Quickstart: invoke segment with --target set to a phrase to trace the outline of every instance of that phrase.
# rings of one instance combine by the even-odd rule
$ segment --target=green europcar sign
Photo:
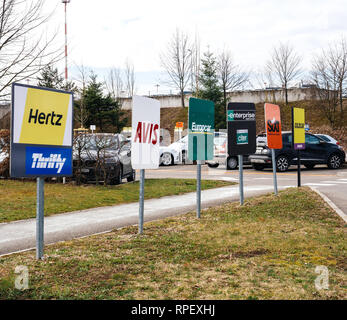
[[[213,160],[214,133],[215,128],[214,125],[214,103],[211,101],[193,98],[189,98],[189,103],[188,128],[188,159],[193,161],[196,160]]]

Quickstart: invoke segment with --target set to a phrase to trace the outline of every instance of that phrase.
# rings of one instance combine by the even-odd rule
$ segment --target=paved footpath
[[[74,212],[55,215],[45,218],[44,231],[46,244],[69,240],[80,237],[110,231],[114,229],[130,225],[134,225],[138,223],[138,203],[132,203],[121,205],[97,208]],[[35,247],[36,219],[30,219],[13,222],[0,224],[0,255],[30,249]],[[150,221],[180,214],[195,210],[196,206],[196,193],[188,193],[183,195],[163,197],[158,199],[145,200],[145,221]],[[205,208],[227,202],[239,201],[239,186],[236,185],[202,191],[202,208]],[[249,197],[272,192],[273,186],[258,185],[245,187],[245,197]],[[281,186],[282,190],[289,186]]]

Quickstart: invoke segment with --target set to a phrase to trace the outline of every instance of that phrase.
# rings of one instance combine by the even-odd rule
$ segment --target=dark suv
[[[312,134],[306,133],[305,150],[300,150],[301,162],[306,168],[312,169],[316,164],[327,164],[328,167],[332,169],[338,169],[345,163],[345,153],[341,147],[335,144],[329,143]],[[289,166],[292,165],[297,164],[297,151],[292,148],[292,132],[283,132],[282,134],[283,148],[279,150],[275,150],[276,164],[277,170],[281,172],[288,170]],[[257,144],[256,153],[249,157],[251,163],[254,169],[261,170],[267,167],[272,167],[272,161],[271,150],[267,147],[265,143]]]
[[[131,152],[130,143],[120,134],[98,133],[96,134],[81,134],[75,138],[73,151],[74,177],[81,182],[103,182],[106,184],[120,184],[123,178],[127,178],[128,182],[135,180],[135,170],[133,170],[131,163]]]

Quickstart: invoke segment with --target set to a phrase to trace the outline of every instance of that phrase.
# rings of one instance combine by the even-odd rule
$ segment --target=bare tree
[[[109,71],[108,76],[105,80],[105,82],[106,88],[111,97],[115,100],[122,106],[122,102],[121,98],[122,94],[124,91],[124,84],[123,82],[121,69],[113,67]]]
[[[199,80],[201,65],[200,43],[200,40],[198,35],[196,35],[195,38],[194,42],[191,46],[191,49],[189,49],[191,53],[191,72],[190,70],[191,78],[191,89],[193,93],[197,96],[199,95]]]
[[[9,95],[9,88],[12,82],[27,79],[33,76],[47,64],[53,63],[62,58],[63,54],[61,47],[53,49],[56,33],[48,38],[43,28],[47,23],[51,15],[45,16],[42,13],[44,0],[2,0],[0,10],[0,97],[5,97]]]
[[[333,44],[326,50],[322,50],[321,54],[316,55],[313,60],[311,76],[312,80],[318,88],[318,93],[321,103],[322,101],[321,107],[322,111],[332,127],[336,126],[337,118],[337,110],[340,109],[340,124],[342,124],[344,116],[343,101],[343,97],[347,82],[347,47],[346,40],[343,36],[340,41]]]
[[[285,91],[285,100],[286,106],[288,103],[288,86],[291,81],[298,77],[299,74],[301,73],[300,64],[302,60],[301,57],[296,54],[293,48],[288,44],[280,43],[278,47],[273,49],[272,57],[267,63],[266,68],[267,66],[268,71],[275,75],[277,77]]]
[[[171,40],[168,45],[166,53],[161,54],[160,58],[162,66],[166,71],[169,77],[168,84],[178,89],[180,93],[181,99],[181,106],[185,108],[184,97],[184,92],[191,78],[190,74],[192,69],[191,66],[192,60],[191,62],[192,47],[190,43],[188,35],[184,33],[177,29]]]
[[[239,65],[235,64],[235,63],[230,52],[225,50],[217,57],[217,73],[220,81],[223,94],[223,100],[227,111],[227,92],[232,91],[238,89],[244,85],[249,79],[249,73],[242,71]]]
[[[125,64],[125,78],[126,90],[128,97],[133,97],[133,96],[135,93],[135,83],[136,79],[135,78],[134,66],[128,59]]]
[[[88,80],[90,76],[90,72],[83,64],[79,66],[77,66],[78,72],[78,76],[76,80],[80,85],[78,91],[80,97],[79,104],[76,106],[78,107],[75,113],[74,114],[75,120],[79,123],[81,128],[84,128],[88,117],[87,109],[86,108],[85,97]]]

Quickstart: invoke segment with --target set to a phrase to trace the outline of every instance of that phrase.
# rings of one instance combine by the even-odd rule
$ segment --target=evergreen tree
[[[38,78],[38,86],[49,88],[51,88],[60,89],[64,84],[64,78],[59,76],[58,70],[56,67],[55,69],[50,65],[48,65],[42,70],[40,75]]]
[[[56,89],[68,91],[77,92],[77,88],[74,82],[70,81],[65,82],[65,79],[59,75],[58,69],[50,65],[48,65],[42,70],[40,76],[36,79],[38,79],[38,86],[43,87]]]
[[[115,130],[116,132],[120,132],[126,123],[126,119],[121,119],[124,113],[120,108],[120,104],[109,94],[106,96],[104,96],[103,91],[103,83],[97,81],[97,77],[93,72],[90,77],[90,81],[86,89],[84,100],[85,105],[88,116],[86,123],[88,127],[93,124],[99,127],[100,131],[103,132],[106,130]]]
[[[222,129],[226,128],[226,120],[225,109],[223,105],[223,93],[219,83],[217,71],[217,62],[212,52],[208,52],[204,53],[204,57],[201,61],[202,65],[199,81],[200,81],[201,87],[199,91],[199,98],[200,98],[212,101],[215,103],[215,129]]]

